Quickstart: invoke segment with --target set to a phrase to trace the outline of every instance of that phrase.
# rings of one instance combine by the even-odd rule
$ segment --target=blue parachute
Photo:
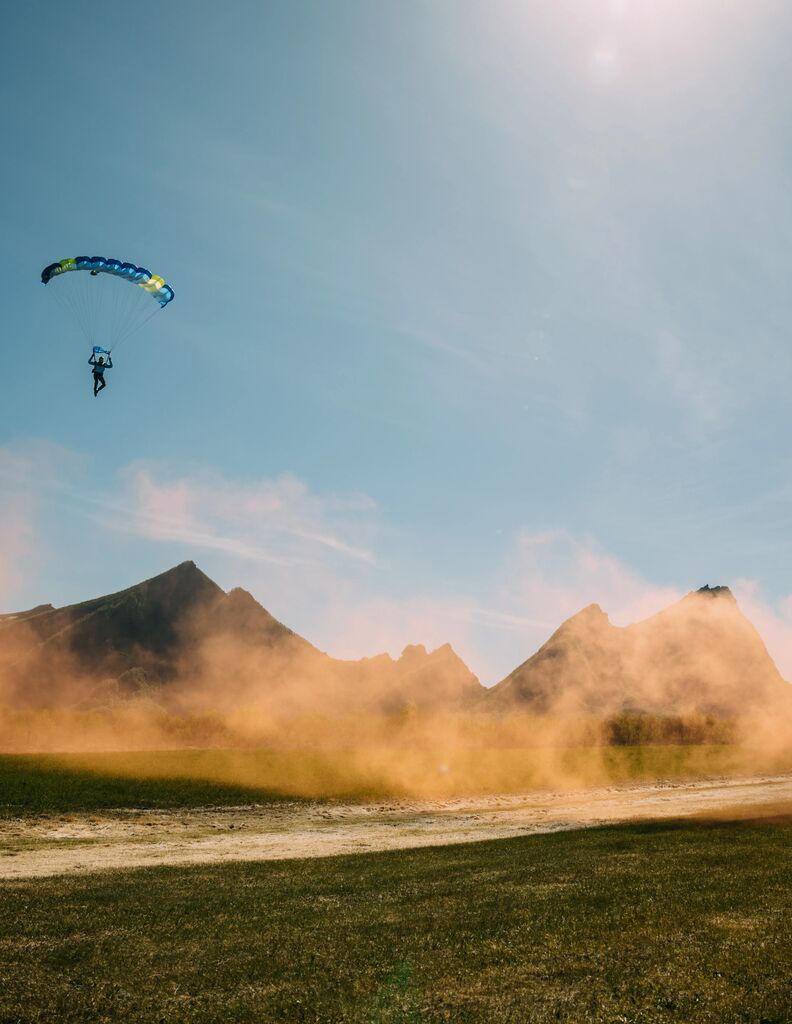
[[[41,273],[42,284],[50,284],[53,292],[73,319],[89,344],[113,349],[137,330],[157,312],[173,301],[174,291],[162,278],[133,263],[96,256],[91,257],[79,256],[49,264]]]

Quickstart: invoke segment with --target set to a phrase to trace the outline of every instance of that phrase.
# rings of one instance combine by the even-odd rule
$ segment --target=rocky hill
[[[22,613],[0,616],[0,702],[16,706],[96,706],[145,694],[175,705],[233,706],[270,703],[281,711],[380,710],[396,711],[408,707],[441,709],[465,706],[479,699],[485,689],[448,645],[429,653],[421,646],[409,646],[397,661],[387,655],[348,662],[329,657],[277,620],[248,593],[238,588],[226,593],[190,561],[120,592],[60,609],[46,604]]]
[[[490,691],[487,702],[491,710],[508,711],[517,708],[542,713],[605,715],[636,711],[666,715],[696,712],[735,715],[790,702],[792,687],[782,679],[759,634],[741,612],[729,588],[706,586],[656,615],[628,627],[615,627],[598,605],[590,605],[564,623],[537,652]]]

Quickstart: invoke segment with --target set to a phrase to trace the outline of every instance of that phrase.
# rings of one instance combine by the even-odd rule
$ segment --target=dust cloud
[[[414,647],[398,662],[386,655],[354,662],[336,661],[287,630],[262,641],[262,633],[214,621],[211,608],[202,608],[182,624],[178,651],[166,678],[155,678],[159,663],[141,647],[137,668],[111,677],[90,670],[84,653],[52,642],[40,643],[23,618],[0,621],[0,751],[7,753],[83,753],[212,749],[224,752],[222,780],[256,788],[278,785],[284,793],[303,796],[364,792],[430,797],[454,793],[587,788],[619,781],[620,763],[611,756],[613,748],[729,747],[730,770],[766,772],[792,769],[792,708],[789,685],[781,679],[757,632],[740,612],[730,594],[698,593],[635,626],[616,628],[595,605],[566,622],[535,655],[497,686],[485,690],[449,649],[430,653]],[[303,752],[277,780],[245,753],[260,750]]]

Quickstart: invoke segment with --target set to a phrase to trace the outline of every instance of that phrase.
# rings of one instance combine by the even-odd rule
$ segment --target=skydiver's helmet
[[[90,272],[90,275],[93,276],[98,276],[98,270],[94,269],[93,268]]]

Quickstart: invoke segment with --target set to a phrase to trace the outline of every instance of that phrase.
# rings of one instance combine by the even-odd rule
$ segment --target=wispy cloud
[[[531,623],[552,623],[554,627],[589,603],[599,603],[616,624],[625,624],[653,614],[683,595],[677,589],[653,584],[616,556],[603,549],[594,538],[575,536],[563,530],[535,532],[524,530],[516,534],[511,555],[506,564],[498,586],[499,607],[508,608],[516,617]]]
[[[186,546],[221,551],[233,556],[284,566],[306,564],[330,553],[355,562],[374,564],[372,549],[357,540],[371,532],[367,521],[374,504],[365,496],[354,494],[346,498],[337,495],[323,496],[312,493],[303,481],[292,475],[249,482],[232,481],[211,470],[198,470],[191,474],[170,478],[162,468],[146,463],[134,463],[121,473],[119,496],[99,503],[114,510],[112,528],[153,540],[176,542]]]
[[[402,327],[398,331],[403,335],[433,351],[449,355],[477,371],[481,371],[487,369],[489,365],[481,353],[477,352],[470,347],[460,344],[458,340],[452,340],[451,334],[420,327],[406,328]]]
[[[591,538],[578,538],[562,530],[529,531],[518,531],[488,578],[463,586],[453,592],[439,588],[410,592],[400,597],[370,593],[337,578],[333,584],[333,599],[324,606],[317,631],[324,647],[340,657],[356,657],[385,650],[395,656],[408,643],[420,642],[432,647],[448,641],[486,684],[493,684],[534,653],[564,621],[590,603],[599,603],[617,625],[627,625],[657,612],[682,596],[683,591],[655,585]]]

